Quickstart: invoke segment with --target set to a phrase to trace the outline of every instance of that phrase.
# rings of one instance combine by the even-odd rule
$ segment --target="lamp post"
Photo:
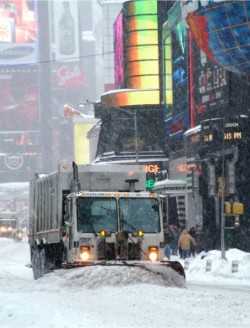
[[[224,211],[225,195],[225,148],[225,140],[224,136],[225,132],[225,120],[223,116],[222,121],[222,125],[223,123],[222,130],[222,177],[221,196],[221,258],[225,260],[226,260],[225,243],[225,215]]]
[[[134,123],[135,139],[135,151],[136,159],[136,163],[138,163],[138,137],[137,122],[137,112],[135,109],[134,114]]]
[[[215,141],[217,143],[213,146],[216,146],[217,150],[221,149],[221,154],[215,154],[213,148],[212,153],[210,158],[216,159],[221,159],[221,176],[217,181],[217,176],[214,170],[214,182],[218,184],[218,188],[217,193],[214,189],[213,195],[215,199],[216,211],[216,218],[220,219],[220,235],[221,257],[222,259],[226,260],[225,243],[225,215],[224,211],[225,197],[225,117],[218,117],[202,121],[207,132],[214,128],[214,123],[215,127],[216,133],[210,131],[208,136],[206,134],[206,142]],[[218,207],[220,203],[220,208]],[[211,150],[208,151],[211,152]]]

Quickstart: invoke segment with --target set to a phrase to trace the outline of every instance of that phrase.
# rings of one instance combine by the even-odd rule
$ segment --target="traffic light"
[[[153,188],[155,184],[155,175],[152,173],[147,173],[146,176],[146,181],[145,185],[146,189],[147,190],[151,191]]]
[[[234,202],[232,206],[232,214],[235,216],[243,215],[244,213],[244,204],[239,202]]]
[[[147,190],[151,191],[155,185],[156,177],[159,174],[160,170],[160,166],[157,162],[157,164],[154,164],[150,163],[152,164],[147,164],[144,166],[144,170],[146,173],[146,181],[145,185],[146,189]]]
[[[226,201],[224,204],[224,212],[226,215],[235,216],[243,215],[244,213],[244,204],[240,202],[232,202]]]
[[[226,215],[232,215],[232,206],[230,202],[226,201],[224,204],[224,211]]]

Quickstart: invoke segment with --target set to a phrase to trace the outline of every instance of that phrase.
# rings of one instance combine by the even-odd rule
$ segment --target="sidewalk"
[[[206,253],[202,252],[194,257],[189,258],[185,260],[172,256],[170,260],[177,260],[181,262],[185,269],[186,274],[187,282],[192,282],[220,284],[246,286],[250,287],[250,253],[244,252],[238,249],[231,249],[226,252],[226,256],[227,260],[221,259],[221,251],[213,250]]]

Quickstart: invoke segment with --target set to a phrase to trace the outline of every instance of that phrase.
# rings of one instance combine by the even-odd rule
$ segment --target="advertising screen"
[[[124,62],[123,35],[123,15],[121,12],[116,19],[116,20],[114,24],[114,37],[115,61],[115,88],[122,88],[124,84]]]
[[[159,58],[158,19],[159,15],[158,10],[158,2],[156,0],[152,1],[142,1],[126,2],[124,6],[124,24],[125,28],[124,30],[125,58],[124,58],[126,69],[126,87],[134,89],[159,89]]]
[[[33,130],[38,128],[38,122],[39,118],[38,109],[39,94],[38,87],[38,72],[33,68],[27,69],[20,67],[15,70],[6,68],[0,70],[0,130]]]
[[[188,82],[188,36],[186,27],[181,15],[180,5],[177,1],[169,10],[167,14],[167,20],[163,27],[163,33],[164,55],[163,59],[164,61],[163,65],[164,69],[163,81],[164,93],[164,102],[166,106],[165,115],[165,129],[168,146],[173,150],[179,148],[182,142],[182,134],[187,129],[189,122]]]
[[[37,21],[36,0],[0,0],[0,65],[13,65],[33,63],[37,61],[37,48],[38,32]]]
[[[187,68],[188,70],[187,59],[187,32],[185,26],[183,22],[179,22],[174,29],[172,33],[172,52],[173,74],[172,79],[173,77],[174,100],[173,113],[174,115],[179,113],[188,111],[188,75]]]
[[[174,25],[169,35],[165,40],[164,56],[165,74],[164,76],[165,80],[165,93],[166,113],[165,122],[167,139],[169,138],[168,142],[171,148],[178,148],[178,139],[181,143],[182,134],[187,128],[189,123],[188,108],[189,105],[188,100],[188,63],[187,32],[183,22],[180,21]]]
[[[193,110],[194,118],[195,116],[197,125],[201,119],[215,114],[216,111],[217,114],[219,109],[228,105],[229,99],[229,74],[221,67],[215,64],[208,59],[204,52],[199,49],[194,41],[190,39],[190,44],[189,48],[191,52],[190,56],[192,61],[192,72],[189,73],[192,74],[193,87],[192,85],[192,101],[193,105],[191,110]]]
[[[51,25],[51,34],[53,45],[53,57],[58,61],[75,61],[79,59],[79,20],[78,5],[78,1],[72,1],[54,0],[49,2],[50,8],[49,6]]]

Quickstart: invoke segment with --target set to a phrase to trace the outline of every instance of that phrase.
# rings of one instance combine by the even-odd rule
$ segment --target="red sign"
[[[198,172],[199,174],[201,173],[201,169],[200,165],[193,163],[180,163],[182,164],[177,164],[176,167],[176,171],[180,173],[189,173],[193,171]]]

